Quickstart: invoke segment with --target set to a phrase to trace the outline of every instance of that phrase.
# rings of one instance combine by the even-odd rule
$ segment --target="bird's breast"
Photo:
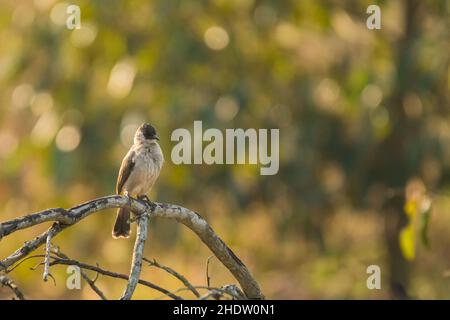
[[[159,161],[157,156],[155,159],[155,154],[144,148],[136,152],[135,165],[131,174],[125,185],[125,190],[127,190],[133,195],[143,195],[148,193],[152,187],[156,180],[159,175],[161,168],[162,162]]]

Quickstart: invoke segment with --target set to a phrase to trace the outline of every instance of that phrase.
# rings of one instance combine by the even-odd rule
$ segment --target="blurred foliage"
[[[107,1],[1,0],[0,24],[0,221],[49,207],[69,207],[90,199],[113,193],[117,171],[137,125],[147,120],[156,126],[167,161],[150,198],[185,206],[201,213],[249,267],[261,284],[265,295],[271,298],[389,298],[387,286],[392,263],[390,244],[398,241],[407,257],[412,258],[408,295],[419,298],[449,298],[450,290],[448,275],[450,236],[450,196],[443,196],[450,180],[449,51],[449,1],[431,0],[418,1],[412,28],[407,19],[409,1],[306,0],[302,1],[216,0],[212,1],[114,0]],[[192,130],[193,120],[202,120],[205,128],[280,128],[280,172],[274,176],[260,176],[257,166],[203,165],[172,165],[170,133],[180,126]],[[94,215],[54,239],[70,257],[120,272],[128,272],[133,241],[113,241],[110,234],[114,211]],[[182,273],[195,284],[204,285],[206,260],[210,253],[188,230],[171,222],[152,221],[146,255]],[[31,298],[97,298],[85,284],[81,291],[65,289],[65,267],[54,267],[57,285],[42,282],[39,272],[28,269],[39,261],[28,261],[10,275]],[[403,202],[409,226],[386,243],[388,229],[382,207],[391,190],[403,192],[408,180],[421,185],[424,193],[434,201],[432,214],[416,210],[419,199]],[[48,226],[40,226],[3,239],[0,245],[2,259]],[[429,221],[430,250],[415,245],[415,222],[420,213]],[[366,289],[366,267],[372,264],[381,265],[383,290]],[[382,8],[382,30],[366,29],[366,8],[375,2]],[[143,277],[172,290],[181,285],[162,272],[147,267]],[[65,27],[67,4],[80,5],[82,29],[72,31]],[[211,262],[212,286],[234,281],[217,260]],[[97,282],[109,297],[119,297],[125,283],[101,278]],[[137,297],[159,297],[158,293],[139,287]],[[0,297],[7,298],[10,294],[1,288]]]

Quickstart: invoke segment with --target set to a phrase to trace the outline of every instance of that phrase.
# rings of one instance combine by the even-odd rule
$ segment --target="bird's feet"
[[[147,195],[140,195],[139,197],[138,195],[138,200],[144,201],[149,203],[152,204],[153,202],[149,199]]]

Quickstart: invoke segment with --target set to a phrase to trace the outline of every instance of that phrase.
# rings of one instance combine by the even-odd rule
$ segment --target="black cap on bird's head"
[[[147,140],[159,140],[159,138],[154,127],[151,124],[145,123],[138,128],[137,133],[142,133],[143,137]]]

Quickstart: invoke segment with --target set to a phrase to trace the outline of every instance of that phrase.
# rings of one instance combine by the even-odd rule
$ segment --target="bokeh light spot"
[[[71,34],[71,41],[74,46],[79,48],[83,48],[88,46],[92,44],[92,43],[95,39],[97,34],[97,30],[96,26],[90,23],[84,22],[83,22],[80,29],[74,29]]]
[[[44,113],[49,111],[53,106],[53,99],[50,93],[48,92],[40,92],[33,96],[31,100],[31,102],[30,106],[31,110],[34,115],[41,115]]]
[[[111,97],[118,99],[125,98],[130,92],[133,85],[134,80],[136,72],[134,65],[130,60],[124,60],[119,62],[115,65],[111,71],[107,87],[107,90]]]
[[[12,94],[12,102],[13,106],[19,109],[25,108],[25,107],[29,106],[29,104],[34,94],[34,90],[32,86],[28,84],[25,83],[20,85],[15,88]]]
[[[69,152],[75,150],[78,146],[81,140],[81,135],[80,131],[77,127],[70,125],[69,126],[65,126],[61,128],[56,137],[56,145],[58,149],[64,152]]]
[[[228,121],[233,119],[237,114],[239,110],[239,106],[237,100],[230,96],[224,96],[219,98],[215,105],[215,111],[217,118],[223,121]]]
[[[8,130],[2,130],[4,131],[0,131],[0,142],[1,140],[0,149],[0,158],[4,158],[7,157],[13,153],[14,153],[17,148],[18,144],[18,139],[17,137],[12,131]]]
[[[229,36],[227,32],[224,28],[218,26],[214,26],[207,29],[204,35],[204,39],[205,43],[210,49],[215,50],[221,50],[225,48],[226,48],[229,43]]]
[[[69,4],[65,2],[60,2],[56,4],[55,4],[51,10],[50,14],[50,18],[52,22],[56,25],[61,26],[65,26],[68,15],[67,14],[67,8]]]
[[[32,7],[26,4],[22,4],[17,7],[14,11],[12,15],[12,24],[16,25],[16,26],[24,28],[29,26],[33,23],[35,16],[35,15],[34,11]]]
[[[36,146],[43,147],[47,146],[53,139],[57,131],[59,124],[58,116],[52,111],[50,111],[45,113],[39,118],[31,132],[31,139],[32,143]]]
[[[383,97],[383,94],[381,90],[377,85],[369,84],[363,90],[361,94],[361,99],[364,104],[370,108],[374,108],[378,106],[381,102]]]
[[[313,95],[314,101],[318,106],[320,108],[326,111],[333,112],[337,111],[337,106],[340,95],[340,89],[338,84],[333,80],[328,78],[324,78],[319,84],[314,91]]]

